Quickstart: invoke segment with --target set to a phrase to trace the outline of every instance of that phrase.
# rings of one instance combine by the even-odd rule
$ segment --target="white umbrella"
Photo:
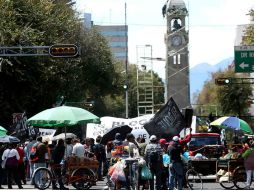
[[[0,143],[19,143],[20,141],[17,137],[11,136],[5,135],[7,136],[1,136],[0,139]]]

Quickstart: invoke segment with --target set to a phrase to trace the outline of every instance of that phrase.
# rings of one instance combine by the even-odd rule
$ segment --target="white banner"
[[[39,134],[37,135],[42,136],[46,136],[44,135],[52,136],[53,137],[56,131],[56,129],[51,129],[39,128]]]
[[[91,123],[87,124],[86,138],[87,137],[94,138],[94,139],[99,135],[103,136],[107,130],[111,129],[113,127],[125,125],[127,125],[133,128],[132,132],[135,137],[141,137],[145,138],[148,143],[149,138],[149,134],[147,132],[144,128],[143,125],[151,119],[154,115],[155,114],[148,114],[150,115],[146,115],[130,119],[119,118],[113,117],[108,117],[108,116],[100,118],[101,124],[95,124]]]

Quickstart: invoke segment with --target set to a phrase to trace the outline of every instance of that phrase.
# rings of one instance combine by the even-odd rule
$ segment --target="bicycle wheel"
[[[95,182],[96,182],[96,178],[94,174],[94,172],[87,168],[80,168],[76,170],[72,173],[71,179],[73,187],[79,190],[86,190],[90,189]]]
[[[233,174],[233,178],[234,184],[237,188],[238,189],[244,189],[246,186],[246,175],[245,168],[241,166],[239,167],[238,167],[234,170]]]
[[[34,183],[35,187],[41,190],[47,189],[51,184],[52,182],[52,174],[50,170],[46,168],[39,168],[35,170],[33,175],[33,179],[32,179]]]
[[[203,188],[203,183],[201,177],[195,170],[191,169],[189,169],[186,173],[186,180],[188,185],[191,190],[202,190]]]
[[[219,182],[222,188],[223,187],[225,189],[231,189],[235,186],[233,181],[229,180],[227,181],[221,181]]]

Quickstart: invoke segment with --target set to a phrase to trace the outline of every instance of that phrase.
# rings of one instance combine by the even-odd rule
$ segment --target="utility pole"
[[[126,74],[125,79],[125,96],[126,112],[125,110],[126,114],[126,118],[128,118],[129,117],[128,112],[129,112],[128,109],[128,87],[129,89],[128,82],[128,43],[127,28],[127,5],[125,1],[125,32],[126,52],[125,50],[126,55],[125,58],[126,56],[125,63],[125,76]]]

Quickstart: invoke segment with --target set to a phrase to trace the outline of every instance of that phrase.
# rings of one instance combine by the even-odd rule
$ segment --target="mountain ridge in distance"
[[[193,98],[193,94],[196,92],[200,92],[202,89],[205,82],[206,81],[211,79],[211,73],[214,72],[221,70],[225,70],[233,61],[235,59],[231,57],[226,59],[225,59],[216,64],[212,65],[208,63],[202,63],[190,68],[190,89],[191,101]]]

